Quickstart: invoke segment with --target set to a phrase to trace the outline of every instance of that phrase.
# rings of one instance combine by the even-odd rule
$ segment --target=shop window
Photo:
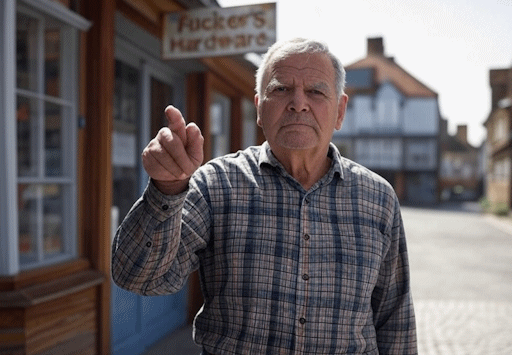
[[[243,129],[242,149],[252,146],[257,145],[257,115],[256,108],[253,101],[243,97],[242,102],[242,111]]]
[[[14,86],[15,113],[1,119],[14,120],[14,125],[3,125],[13,128],[17,146],[14,150],[17,171],[0,172],[0,180],[8,181],[12,175],[17,188],[16,201],[1,201],[16,207],[17,221],[8,221],[17,224],[18,235],[8,235],[9,244],[17,244],[18,264],[8,266],[7,272],[30,269],[55,263],[74,258],[77,254],[77,184],[76,180],[77,88],[76,82],[77,74],[78,29],[88,28],[87,22],[61,5],[43,0],[39,3],[30,2],[31,6],[25,5],[23,1],[17,3],[15,25],[15,62],[11,64],[15,73]],[[58,18],[46,14],[58,9]],[[7,221],[6,216],[0,216],[2,221]],[[73,20],[80,22],[72,25]]]
[[[115,207],[115,215],[119,215],[119,220],[122,220],[129,210],[139,194],[138,187],[138,170],[139,144],[138,139],[140,108],[139,109],[140,95],[140,74],[138,69],[130,66],[120,61],[116,61],[115,70],[115,82],[113,116],[112,153],[113,195],[113,204]]]
[[[425,170],[434,169],[436,165],[437,148],[435,140],[417,140],[408,142],[407,146],[406,155],[406,167],[410,169],[420,169]]]
[[[231,102],[230,98],[218,92],[213,92],[212,98],[212,102],[210,106],[210,129],[212,144],[212,158],[218,157],[226,154],[230,152],[230,136],[231,106]]]
[[[361,139],[356,141],[356,155],[355,160],[361,164],[376,169],[399,169],[402,161],[402,145],[400,140],[394,139],[377,139]]]

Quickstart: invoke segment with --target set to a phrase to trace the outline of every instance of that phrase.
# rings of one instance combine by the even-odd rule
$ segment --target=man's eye
[[[287,88],[283,86],[279,86],[281,87],[276,87],[274,90],[274,91],[279,92],[283,92],[287,91]]]

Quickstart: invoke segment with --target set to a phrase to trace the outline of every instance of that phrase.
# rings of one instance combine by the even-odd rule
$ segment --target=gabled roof
[[[437,98],[438,94],[429,88],[418,80],[397,64],[396,64],[394,60],[381,55],[370,54],[367,57],[345,67],[347,71],[359,69],[372,69],[374,73],[374,80],[376,85],[381,85],[386,82],[390,82],[407,97],[426,97]],[[347,91],[354,93],[358,91],[351,90],[349,81],[347,83]]]

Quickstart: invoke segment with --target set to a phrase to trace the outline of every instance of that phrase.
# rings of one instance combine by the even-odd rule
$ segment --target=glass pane
[[[212,96],[212,102],[210,108],[210,129],[212,145],[212,158],[218,157],[229,153],[230,149],[230,128],[231,106],[231,102],[230,98],[215,91]]]
[[[243,97],[242,102],[243,126],[243,133],[242,148],[246,148],[257,144],[257,115],[256,108],[253,102]]]
[[[63,175],[63,170],[62,133],[62,107],[55,104],[47,103],[45,109],[45,168],[46,176],[59,176]]]
[[[139,195],[137,170],[134,168],[118,166],[113,166],[113,205],[117,208],[119,219],[119,224],[129,211],[133,204],[137,199]]]
[[[61,88],[60,78],[61,76],[61,37],[60,30],[57,26],[56,28],[46,28],[45,31],[45,91],[47,95],[58,97],[60,96]]]
[[[167,120],[164,113],[164,110],[166,106],[173,103],[173,92],[172,87],[168,84],[162,82],[154,78],[151,78],[151,138],[155,137],[159,130],[163,127],[167,126]]]
[[[37,20],[18,13],[17,16],[17,30],[16,45],[17,49],[16,58],[17,80],[17,87],[22,89],[31,90],[36,90],[37,86],[37,44],[36,40],[37,36]]]
[[[50,185],[45,185],[43,189],[43,249],[45,257],[55,254],[63,253],[62,223],[63,209],[63,196],[61,186],[54,184]]]
[[[115,76],[115,86],[114,109],[114,120],[129,124],[136,124],[139,113],[138,108],[139,92],[139,74],[138,70],[119,61],[116,61]]]
[[[17,146],[18,174],[20,177],[35,176],[37,175],[38,160],[38,137],[37,132],[38,130],[37,109],[36,101],[25,97],[17,96],[17,110],[16,114],[17,124]]]
[[[119,216],[119,220],[114,222],[120,222],[127,213],[139,195],[138,180],[139,145],[137,133],[139,110],[139,71],[135,68],[129,66],[120,61],[116,61],[116,72],[114,98],[114,130],[112,138],[113,192],[113,205]]]
[[[37,261],[37,232],[38,218],[37,207],[39,191],[37,185],[18,184],[18,200],[19,238],[19,250],[21,263],[24,264]]]

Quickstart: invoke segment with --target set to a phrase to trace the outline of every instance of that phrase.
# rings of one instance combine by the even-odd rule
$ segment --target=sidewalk
[[[193,342],[192,337],[192,326],[190,325],[185,327],[174,332],[168,336],[158,342],[142,354],[144,355],[200,355],[201,349]]]
[[[456,301],[434,300],[424,301],[415,301],[418,335],[418,345],[419,355],[512,355],[512,302],[464,301]]]

